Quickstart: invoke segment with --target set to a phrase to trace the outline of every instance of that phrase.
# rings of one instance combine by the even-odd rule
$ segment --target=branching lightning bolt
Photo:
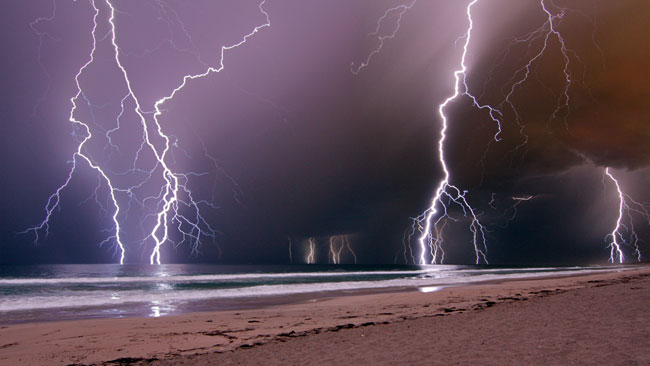
[[[122,191],[114,187],[111,180],[103,169],[91,160],[90,156],[85,153],[84,146],[92,137],[90,127],[85,123],[74,116],[77,109],[77,102],[82,93],[82,89],[79,79],[82,74],[93,61],[97,44],[96,32],[97,28],[97,18],[99,14],[99,10],[93,0],[91,3],[94,10],[93,20],[92,37],[92,47],[90,53],[89,58],[78,71],[75,76],[76,93],[70,100],[72,106],[69,115],[69,121],[75,126],[81,127],[85,134],[78,146],[71,161],[71,168],[64,183],[49,197],[45,208],[46,214],[44,220],[36,226],[23,231],[22,233],[33,232],[35,236],[35,242],[39,241],[39,231],[44,229],[47,237],[49,233],[49,222],[54,210],[59,208],[61,193],[68,186],[77,167],[78,159],[82,159],[103,178],[109,187],[110,195],[115,211],[112,217],[114,224],[114,233],[111,237],[107,238],[104,242],[114,239],[119,249],[120,257],[120,264],[123,264],[125,256],[125,247],[120,238],[120,224],[117,218],[120,212],[120,207],[116,198],[116,193]],[[78,136],[76,130],[73,135]]]
[[[637,261],[641,261],[641,253],[639,247],[639,243],[640,239],[636,232],[634,224],[634,214],[638,215],[643,218],[646,223],[650,226],[650,205],[633,200],[630,196],[624,193],[618,181],[611,172],[608,166],[603,173],[614,183],[617,191],[619,202],[618,215],[614,229],[607,235],[606,240],[609,241],[608,246],[610,249],[610,261],[613,263],[617,262],[621,263],[625,260],[622,245],[631,246],[636,257]]]
[[[472,232],[476,263],[487,262],[486,227],[479,221],[477,212],[469,203],[467,197],[467,191],[463,191],[450,183],[450,173],[444,157],[444,144],[446,139],[447,125],[447,118],[445,111],[446,106],[460,96],[465,95],[471,98],[476,108],[488,110],[491,118],[497,123],[498,129],[494,139],[498,141],[501,130],[501,112],[491,106],[480,104],[476,98],[468,93],[468,86],[466,80],[466,73],[467,69],[465,62],[473,26],[471,14],[471,8],[479,0],[473,0],[467,5],[466,12],[469,25],[463,37],[465,40],[460,65],[460,69],[454,72],[454,93],[438,106],[438,110],[442,123],[442,127],[438,144],[439,159],[444,175],[436,190],[429,208],[420,216],[413,218],[413,222],[409,236],[405,237],[403,254],[406,261],[407,255],[407,247],[410,251],[412,235],[421,232],[417,240],[420,253],[417,261],[421,264],[441,262],[444,258],[442,247],[441,225],[450,217],[447,210],[449,204],[454,203],[461,207],[465,216],[470,217],[470,231]],[[392,13],[396,11],[399,17],[391,35],[377,37],[380,41],[379,46],[369,54],[366,60],[355,69],[352,63],[351,70],[356,75],[369,64],[370,59],[380,51],[383,46],[385,39],[393,38],[399,29],[402,15],[415,4],[415,0],[409,5],[401,5],[388,9],[378,21],[376,28],[370,35],[378,35],[382,22]],[[433,220],[438,213],[437,205],[442,207],[442,214]],[[427,261],[427,247],[431,258]],[[411,257],[415,259],[412,252]]]
[[[514,45],[521,43],[529,43],[541,37],[543,41],[542,45],[536,53],[527,61],[525,65],[515,71],[512,77],[510,87],[507,93],[496,109],[502,115],[501,111],[507,106],[511,110],[515,117],[515,121],[519,127],[520,134],[524,137],[524,141],[515,148],[518,149],[523,146],[528,142],[529,138],[525,133],[525,125],[512,99],[518,88],[522,86],[529,78],[534,64],[547,52],[550,39],[554,36],[559,44],[559,50],[563,58],[564,62],[562,71],[565,81],[562,92],[559,97],[555,108],[549,118],[549,122],[558,116],[558,114],[565,108],[567,112],[564,116],[564,125],[568,129],[567,119],[568,117],[570,99],[569,92],[572,82],[570,71],[570,52],[579,60],[575,53],[567,48],[564,38],[558,30],[556,22],[561,21],[565,15],[566,9],[560,8],[560,12],[554,16],[548,9],[544,0],[540,0],[540,5],[547,19],[541,27],[529,33],[522,37],[514,39],[507,48],[508,50]]]
[[[181,243],[187,240],[191,242],[195,251],[202,236],[214,237],[215,231],[201,214],[200,206],[216,207],[206,200],[195,200],[187,184],[190,176],[203,175],[199,173],[177,173],[172,171],[167,160],[171,148],[176,142],[171,143],[170,137],[164,133],[159,119],[163,113],[162,106],[169,101],[192,80],[223,71],[225,53],[246,43],[251,37],[262,29],[271,26],[269,15],[264,9],[265,0],[258,4],[258,8],[265,18],[265,22],[257,26],[237,43],[221,47],[217,67],[210,66],[204,73],[185,75],[181,83],[166,96],[156,101],[151,112],[145,112],[132,88],[129,75],[120,58],[120,48],[117,41],[115,14],[116,10],[110,0],[104,2],[111,12],[108,21],[110,28],[110,37],[116,64],[120,70],[126,85],[127,93],[121,100],[121,111],[116,120],[117,124],[115,128],[106,131],[107,145],[117,150],[111,139],[111,134],[120,128],[120,119],[125,111],[125,104],[128,100],[132,101],[143,131],[143,141],[135,156],[132,170],[146,173],[147,177],[137,185],[126,188],[116,188],[107,171],[92,159],[84,147],[92,137],[91,129],[88,124],[77,118],[75,114],[80,96],[90,105],[83,92],[79,79],[89,65],[93,63],[97,44],[96,34],[98,26],[97,20],[100,10],[95,0],[90,1],[94,10],[92,36],[92,47],[88,61],[80,68],[75,76],[76,93],[71,99],[72,106],[68,120],[84,132],[71,162],[71,168],[64,183],[49,197],[45,208],[46,214],[44,220],[37,225],[24,231],[23,233],[34,232],[35,241],[39,241],[39,232],[43,230],[48,234],[51,217],[55,209],[59,208],[62,191],[67,188],[78,165],[78,159],[85,160],[103,179],[108,185],[111,199],[115,209],[112,217],[114,224],[114,233],[102,242],[115,241],[120,253],[120,263],[124,264],[126,248],[120,237],[121,229],[119,219],[121,208],[116,196],[117,193],[124,193],[129,197],[128,210],[133,199],[143,206],[148,202],[155,202],[155,224],[149,233],[141,242],[151,239],[155,242],[149,259],[151,264],[161,264],[160,249],[163,244],[169,241],[169,223],[176,223],[176,228],[182,235]],[[138,200],[134,198],[134,190],[143,186],[160,167],[162,171],[163,185],[157,195]],[[143,171],[135,167],[144,148],[150,149],[156,160],[153,169]],[[155,144],[150,133],[151,127],[163,142],[162,147]],[[189,210],[191,215],[181,213],[181,209]],[[75,128],[75,137],[80,137]],[[148,114],[152,114],[152,118],[146,119]]]
[[[476,211],[468,202],[466,193],[450,183],[450,172],[445,161],[444,146],[449,121],[444,111],[448,104],[460,97],[466,97],[470,99],[474,107],[480,110],[485,110],[496,126],[496,131],[492,139],[497,142],[502,139],[504,117],[503,108],[509,107],[519,128],[519,132],[525,139],[515,148],[518,149],[526,144],[529,138],[525,133],[525,126],[512,99],[518,88],[529,79],[533,65],[548,51],[550,38],[555,37],[559,45],[559,50],[564,60],[563,67],[564,85],[556,106],[549,118],[549,122],[558,116],[565,109],[564,120],[566,128],[570,101],[569,92],[572,82],[570,71],[570,55],[581,61],[573,51],[569,50],[557,26],[564,16],[567,9],[561,8],[555,16],[546,5],[544,0],[538,1],[547,19],[541,27],[521,38],[515,39],[508,47],[520,43],[530,43],[539,38],[543,38],[543,43],[539,50],[520,68],[516,70],[509,82],[510,87],[503,100],[496,106],[479,103],[479,98],[470,93],[467,78],[467,68],[465,62],[473,28],[472,7],[480,0],[472,0],[466,7],[468,27],[465,33],[460,39],[464,39],[463,48],[459,70],[455,71],[454,93],[438,106],[438,110],[442,123],[438,148],[439,158],[443,173],[443,177],[436,190],[429,208],[421,215],[415,218],[408,234],[405,233],[403,256],[407,262],[407,250],[411,250],[411,239],[418,231],[420,235],[417,240],[420,254],[417,262],[422,264],[427,263],[427,246],[431,263],[443,262],[444,254],[442,243],[442,228],[449,219],[457,221],[448,215],[448,205],[453,203],[461,207],[465,216],[470,217],[470,230],[473,236],[473,242],[477,264],[483,261],[487,263],[486,227],[480,222]],[[516,207],[522,202],[534,197],[512,197],[515,202],[512,216],[516,215]],[[494,195],[489,204],[493,209]],[[487,154],[487,149],[483,156],[482,163]],[[411,258],[415,261],[412,251]]]
[[[411,250],[411,239],[418,231],[420,234],[417,240],[420,254],[417,260],[420,264],[430,263],[441,263],[444,259],[444,251],[442,247],[442,231],[448,220],[458,221],[448,215],[448,205],[453,203],[461,208],[465,216],[470,218],[470,230],[473,237],[472,241],[474,249],[476,264],[482,262],[487,263],[487,250],[486,227],[480,222],[478,212],[468,203],[467,192],[450,183],[450,173],[445,158],[444,147],[448,125],[448,119],[444,111],[449,103],[462,96],[468,97],[476,108],[487,111],[489,116],[496,124],[497,130],[494,136],[495,141],[501,140],[503,114],[499,109],[486,104],[481,104],[475,96],[470,94],[467,82],[467,68],[465,62],[473,28],[471,9],[479,0],[473,0],[466,7],[468,26],[464,36],[463,50],[460,63],[460,69],[454,72],[454,93],[438,106],[438,112],[442,121],[442,127],[438,144],[438,154],[443,173],[443,178],[439,184],[432,199],[430,206],[423,214],[413,219],[413,223],[409,235],[405,235],[403,256],[407,261],[407,250],[411,252],[411,258],[416,260]],[[392,12],[398,12],[399,17],[392,35],[379,37],[380,44],[357,69],[352,68],[352,73],[357,74],[364,67],[368,65],[371,58],[382,49],[384,39],[393,38],[398,30],[403,13],[414,5],[415,1],[408,5],[401,5],[387,10],[377,23],[376,31],[369,35],[377,35],[382,23]],[[441,214],[437,211],[440,204]],[[430,259],[426,258],[428,251]]]
[[[376,37],[379,42],[376,48],[371,51],[366,58],[366,59],[356,66],[353,61],[350,65],[350,71],[357,76],[361,70],[369,65],[372,58],[381,51],[386,40],[394,38],[400,27],[403,14],[414,6],[417,0],[413,0],[409,5],[400,5],[387,9],[384,13],[378,20],[374,31],[368,34],[369,37]],[[395,27],[391,33],[387,35],[380,35],[380,30],[383,22],[391,16],[397,16],[397,19]]]
[[[172,214],[171,221],[176,220],[179,224],[178,228],[183,234],[188,236],[197,243],[200,237],[204,232],[198,224],[203,223],[210,229],[208,223],[201,217],[198,205],[191,197],[191,191],[182,183],[188,179],[186,175],[173,173],[165,162],[165,158],[170,146],[168,137],[163,132],[158,118],[163,114],[161,106],[172,99],[175,95],[187,85],[188,81],[205,77],[211,74],[221,72],[225,67],[224,63],[225,53],[246,43],[248,39],[261,30],[271,25],[269,15],[263,8],[265,0],[258,5],[259,10],[265,16],[266,22],[256,27],[238,42],[228,46],[221,46],[218,67],[209,67],[202,73],[185,75],[181,84],[172,90],[170,94],[156,101],[154,107],[153,121],[158,134],[165,142],[163,152],[158,152],[152,144],[148,141],[164,171],[164,178],[167,183],[164,189],[162,209],[157,214],[156,223],[148,237],[155,241],[155,245],[150,257],[150,262],[160,264],[160,247],[169,240],[168,222]],[[192,221],[179,213],[179,189],[183,190],[190,198],[190,202],[181,202],[186,206],[193,208],[196,214],[196,220]],[[189,224],[191,228],[189,234],[181,230],[181,223]],[[143,113],[138,106],[138,113],[145,123]],[[120,66],[127,78],[126,71]]]
[[[481,223],[475,210],[469,203],[466,196],[468,191],[463,191],[450,183],[450,173],[445,160],[444,147],[448,125],[448,120],[444,110],[448,104],[467,91],[465,60],[473,26],[471,14],[471,9],[478,0],[474,0],[465,8],[469,25],[466,32],[460,64],[460,69],[454,72],[454,93],[438,106],[438,110],[442,123],[438,145],[439,160],[443,171],[443,178],[439,184],[431,201],[430,207],[421,215],[413,219],[421,234],[417,240],[420,252],[418,261],[421,265],[428,263],[427,256],[427,247],[431,256],[430,262],[435,264],[438,259],[437,252],[441,249],[440,230],[438,226],[445,218],[449,217],[447,208],[449,203],[454,203],[462,208],[464,215],[470,218],[470,231],[472,232],[476,263],[487,262],[487,256],[486,229]],[[437,205],[441,206],[442,214],[438,215]],[[464,86],[464,92],[460,89]]]

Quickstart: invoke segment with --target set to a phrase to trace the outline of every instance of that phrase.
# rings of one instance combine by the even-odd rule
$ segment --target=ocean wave
[[[182,302],[202,300],[247,298],[333,292],[370,289],[403,288],[412,288],[436,286],[447,286],[504,280],[566,275],[568,270],[557,270],[553,271],[544,271],[496,274],[488,272],[471,276],[454,276],[443,278],[421,278],[417,277],[372,281],[323,282],[319,283],[263,285],[246,287],[211,290],[176,290],[161,292],[156,292],[141,290],[117,291],[83,291],[68,295],[34,296],[6,296],[0,299],[0,312],[57,308],[75,308],[109,306],[139,303],[158,305],[173,302]],[[590,273],[602,271],[604,269],[573,269],[571,273]]]
[[[241,280],[305,278],[318,278],[368,276],[435,276],[439,274],[446,276],[451,275],[469,275],[477,273],[512,272],[538,272],[564,270],[577,270],[582,267],[569,267],[565,268],[551,267],[542,267],[538,268],[504,268],[482,269],[453,269],[427,268],[419,270],[395,271],[368,271],[310,272],[262,273],[218,274],[203,275],[141,276],[107,277],[72,277],[50,278],[11,278],[0,279],[0,285],[35,285],[58,284],[93,284],[171,282],[211,282]]]

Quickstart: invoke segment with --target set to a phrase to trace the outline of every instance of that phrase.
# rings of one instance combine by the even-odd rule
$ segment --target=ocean
[[[626,268],[611,266],[555,267],[506,267],[450,265],[402,266],[290,265],[286,266],[173,264],[159,265],[131,265],[93,264],[89,265],[62,265],[0,266],[0,324],[72,319],[129,317],[138,316],[155,317],[193,312],[251,308],[353,294],[362,291],[392,291],[408,289],[426,292],[436,291],[445,287],[471,284],[481,282],[574,274]]]

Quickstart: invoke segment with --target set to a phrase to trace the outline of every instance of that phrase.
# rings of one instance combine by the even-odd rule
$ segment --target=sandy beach
[[[557,278],[523,280],[419,291],[406,291],[355,295],[247,310],[207,312],[156,318],[99,319],[19,324],[0,327],[0,365],[106,365],[129,364],[155,365],[256,364],[274,365],[323,364],[495,364],[582,364],[633,365],[650,363],[650,267],[644,266],[633,270]]]

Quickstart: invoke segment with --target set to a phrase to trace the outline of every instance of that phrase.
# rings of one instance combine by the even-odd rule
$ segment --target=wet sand
[[[367,294],[237,311],[208,312],[158,318],[103,319],[9,325],[0,329],[0,365],[132,364],[149,365],[262,364],[266,365],[331,364],[387,365],[392,364],[573,364],[650,364],[650,267],[645,266],[630,271],[601,273],[569,277],[528,280],[455,287],[427,293],[411,291]]]

